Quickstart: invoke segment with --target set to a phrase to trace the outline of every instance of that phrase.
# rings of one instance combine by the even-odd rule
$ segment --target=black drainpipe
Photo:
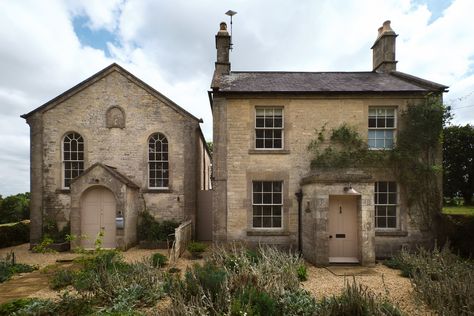
[[[298,203],[298,250],[301,255],[302,252],[302,205],[303,193],[301,188],[299,191],[295,193]]]

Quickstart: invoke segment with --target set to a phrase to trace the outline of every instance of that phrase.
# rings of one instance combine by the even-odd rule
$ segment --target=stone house
[[[136,231],[138,212],[146,210],[159,220],[196,220],[198,191],[210,189],[210,155],[199,124],[203,121],[195,117],[128,71],[116,64],[112,64],[38,108],[22,116],[30,126],[31,150],[31,243],[39,242],[42,238],[43,220],[53,220],[62,228],[70,221],[71,233],[77,236],[87,235],[85,239],[75,241],[74,246],[92,247],[99,231],[104,230],[103,247],[127,249],[137,241]]]
[[[418,227],[408,216],[402,188],[390,171],[382,169],[372,173],[355,165],[350,168],[327,170],[310,168],[311,154],[307,148],[315,136],[314,130],[337,128],[344,123],[354,126],[372,150],[390,150],[396,141],[400,114],[408,105],[420,103],[430,94],[441,96],[447,90],[446,86],[403,73],[396,70],[395,48],[396,36],[388,21],[383,24],[373,45],[373,70],[365,72],[274,72],[232,71],[229,58],[230,38],[226,25],[222,23],[216,37],[217,60],[209,94],[213,117],[214,144],[213,157],[213,240],[217,242],[242,241],[251,244],[274,244],[299,249],[310,262],[320,265],[341,262],[358,262],[364,265],[372,265],[376,258],[390,255],[404,245],[411,245],[431,240],[431,236]]]

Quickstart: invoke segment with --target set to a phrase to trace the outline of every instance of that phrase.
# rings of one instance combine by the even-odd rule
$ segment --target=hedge
[[[30,222],[28,219],[23,221],[11,224],[6,224],[0,225],[0,248],[12,246],[24,243],[29,242]]]

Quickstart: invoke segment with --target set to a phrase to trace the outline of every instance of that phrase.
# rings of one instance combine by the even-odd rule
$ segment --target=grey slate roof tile
[[[226,92],[318,92],[322,93],[327,92],[417,92],[442,91],[446,89],[446,86],[441,85],[412,76],[408,77],[401,73],[394,74],[371,72],[232,72],[228,75],[222,75],[220,80],[219,91]]]

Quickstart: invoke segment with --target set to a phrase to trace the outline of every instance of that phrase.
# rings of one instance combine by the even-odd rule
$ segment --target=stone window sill
[[[289,236],[290,234],[290,233],[286,231],[276,230],[247,230],[247,236]]]
[[[385,236],[400,237],[404,237],[408,235],[408,231],[394,230],[392,231],[375,231],[375,236]]]
[[[247,152],[250,154],[278,154],[276,155],[290,154],[290,151],[288,150],[279,149],[277,150],[269,150],[265,149],[259,150],[255,149],[251,149]]]
[[[143,189],[142,192],[145,193],[172,193],[172,190],[170,189]]]

